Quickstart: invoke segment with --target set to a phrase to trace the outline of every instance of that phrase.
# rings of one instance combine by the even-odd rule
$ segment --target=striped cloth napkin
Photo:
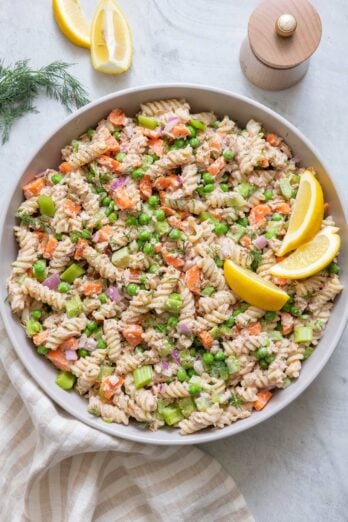
[[[231,522],[250,522],[254,520],[234,482],[217,461],[195,447],[165,447],[146,445],[121,440],[100,432],[71,417],[51,401],[41,390],[24,369],[8,339],[0,318],[0,471],[0,489],[2,493],[0,505],[0,521],[5,522],[115,522],[119,521],[142,522],[226,521]]]

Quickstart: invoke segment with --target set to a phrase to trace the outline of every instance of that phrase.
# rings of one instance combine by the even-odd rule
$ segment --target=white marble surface
[[[135,55],[132,69],[121,77],[109,77],[95,73],[90,64],[88,51],[72,46],[59,32],[53,20],[50,4],[47,0],[4,0],[1,5],[0,26],[1,55],[8,62],[30,57],[33,65],[40,66],[58,58],[75,63],[74,72],[86,86],[93,98],[130,86],[160,82],[182,81],[220,86],[252,97],[278,111],[303,131],[322,152],[340,189],[347,201],[348,181],[346,174],[346,146],[348,111],[347,99],[348,85],[347,55],[348,43],[347,19],[348,5],[345,0],[317,0],[313,2],[321,13],[324,29],[322,42],[312,61],[308,75],[300,84],[286,91],[275,93],[265,92],[251,86],[241,74],[238,61],[239,47],[245,35],[248,17],[258,2],[254,0],[235,1],[227,0],[118,0],[127,15],[134,33]],[[233,476],[245,496],[257,522],[342,522],[347,520],[348,478],[348,388],[347,384],[348,364],[347,352],[348,336],[347,330],[332,358],[316,380],[298,400],[271,420],[247,432],[217,443],[206,444],[205,449],[219,460]],[[1,149],[1,184],[0,205],[35,148],[66,116],[60,105],[42,98],[39,103],[40,114],[28,116],[14,127],[10,141]],[[83,0],[81,4],[91,9],[96,2]]]

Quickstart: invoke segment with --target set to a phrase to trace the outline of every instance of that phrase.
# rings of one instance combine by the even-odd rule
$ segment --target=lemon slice
[[[340,237],[337,233],[338,227],[327,227],[322,230],[310,241],[301,246],[294,252],[281,262],[273,266],[269,271],[273,276],[282,277],[290,279],[300,279],[309,277],[317,273],[327,266],[336,256],[340,247]]]
[[[224,264],[224,273],[226,281],[232,290],[241,298],[248,303],[259,308],[270,311],[277,311],[286,303],[289,298],[288,294],[269,281],[265,280],[253,272],[238,265],[231,260],[226,260]]]
[[[116,74],[124,72],[130,67],[132,58],[132,38],[130,29],[127,21],[121,10],[113,0],[101,0],[96,11],[92,24],[91,33],[91,54],[93,67],[98,71],[110,74]]]
[[[63,34],[73,43],[79,46],[89,48],[90,46],[90,25],[81,8],[79,0],[53,0],[53,10],[56,21]]]
[[[287,233],[284,238],[277,255],[282,256],[313,238],[320,228],[322,222],[324,211],[324,200],[322,188],[316,178],[310,171],[306,170],[301,177],[299,188],[292,213],[290,219]]]

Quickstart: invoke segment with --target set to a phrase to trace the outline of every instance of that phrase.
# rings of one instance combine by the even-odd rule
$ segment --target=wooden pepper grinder
[[[322,30],[320,17],[316,9],[306,0],[264,0],[255,10],[250,17],[248,27],[248,35],[242,45],[240,52],[240,62],[242,70],[247,78],[258,87],[269,90],[280,90],[288,88],[298,82],[306,74],[309,64],[309,59],[318,46],[321,38]]]

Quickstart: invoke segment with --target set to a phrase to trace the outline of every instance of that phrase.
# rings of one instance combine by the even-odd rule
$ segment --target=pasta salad
[[[208,427],[222,428],[263,408],[271,398],[274,389],[288,387],[299,375],[302,363],[314,350],[328,321],[335,297],[341,290],[338,264],[334,262],[317,274],[304,280],[285,280],[271,276],[268,271],[277,261],[277,252],[287,228],[303,170],[283,139],[264,130],[259,122],[250,120],[242,130],[228,115],[219,120],[212,112],[192,113],[186,100],[169,99],[142,104],[138,115],[134,118],[117,109],[62,150],[62,162],[57,170],[49,168],[23,187],[25,199],[17,211],[18,225],[14,228],[19,251],[8,280],[9,303],[40,355],[46,358],[60,370],[55,383],[66,390],[74,389],[88,400],[88,411],[108,422],[127,424],[133,419],[151,431],[166,426],[177,427],[184,436]],[[280,286],[291,297],[279,312],[267,311],[242,301],[227,287],[222,267],[227,258]],[[328,215],[321,226],[335,225]]]

